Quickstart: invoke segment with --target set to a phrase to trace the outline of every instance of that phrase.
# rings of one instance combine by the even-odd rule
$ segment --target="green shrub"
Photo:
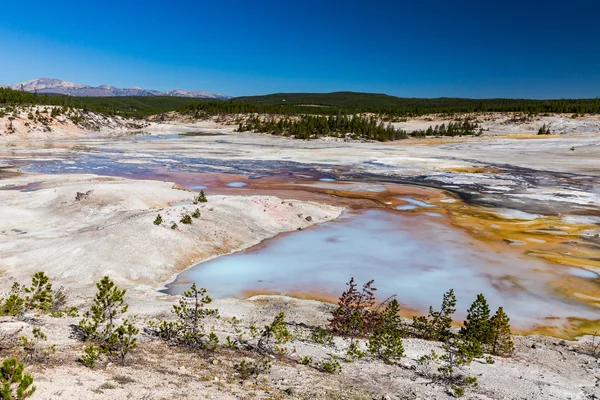
[[[0,400],[23,400],[32,396],[35,392],[36,388],[33,384],[33,376],[24,373],[24,364],[19,362],[16,358],[10,358],[4,360],[0,369],[0,381],[2,385],[0,393]]]
[[[32,333],[33,338],[28,338],[24,336],[19,338],[19,343],[25,352],[27,360],[31,362],[40,362],[47,361],[56,352],[56,345],[46,346],[42,346],[41,343],[47,341],[47,337],[44,332],[43,333],[39,327],[34,327]]]
[[[195,197],[194,198],[193,203],[196,204],[200,203],[204,203],[208,202],[208,201],[203,190],[201,190],[199,194]]]
[[[257,346],[258,351],[262,353],[271,353],[284,354],[287,352],[287,348],[282,346],[291,340],[292,336],[288,329],[284,319],[285,317],[284,313],[280,312],[274,319],[272,323],[264,326],[264,328],[260,334]]]
[[[451,289],[444,294],[440,311],[434,311],[430,305],[429,309],[429,313],[427,317],[423,316],[413,317],[413,331],[416,336],[428,340],[444,340],[451,335],[450,329],[452,322],[452,316],[455,312],[456,300],[453,289]]]
[[[92,344],[84,348],[84,354],[80,357],[80,361],[86,366],[92,369],[95,367],[96,363],[100,360],[101,356],[105,353],[105,349],[101,347]]]
[[[181,219],[180,222],[184,224],[192,224],[192,218],[189,214],[185,214]]]
[[[101,281],[96,284],[98,290],[94,302],[78,325],[78,330],[82,340],[93,342],[102,349],[102,353],[106,353],[124,363],[127,355],[131,351],[137,347],[136,335],[138,334],[138,330],[130,320],[126,319],[119,325],[117,325],[117,320],[128,311],[128,306],[124,301],[126,290],[120,290],[108,276],[104,276]],[[92,354],[85,354],[89,357]],[[94,351],[94,347],[89,351]]]
[[[312,365],[313,359],[312,361],[312,357],[308,356],[305,356],[301,358],[300,361],[301,364],[309,366]]]
[[[320,327],[316,327],[311,333],[311,337],[312,341],[318,344],[326,345],[328,346],[332,346],[334,345],[333,336],[328,332],[324,329]]]
[[[482,357],[485,346],[486,346],[491,344],[493,339],[490,321],[490,311],[486,300],[483,294],[479,294],[468,310],[466,319],[464,322],[464,327],[460,329],[460,334],[464,339],[473,343],[475,347],[480,349],[475,351],[475,357]]]
[[[194,282],[189,291],[184,292],[178,304],[173,305],[173,312],[177,318],[175,321],[170,321],[158,320],[151,323],[148,330],[150,334],[154,335],[165,341],[178,345],[183,345],[195,348],[212,349],[215,345],[215,341],[216,335],[212,334],[207,336],[205,332],[204,319],[210,316],[218,317],[218,310],[205,308],[205,305],[209,304],[213,301],[206,293],[206,289],[202,288],[198,290]]]
[[[369,339],[368,346],[369,352],[373,355],[380,358],[385,362],[389,364],[403,357],[404,353],[403,343],[402,339],[405,335],[406,329],[399,314],[400,308],[398,301],[394,298],[386,307],[381,314],[381,321],[377,326]]]
[[[21,317],[25,311],[25,300],[22,296],[23,290],[21,286],[16,282],[14,282],[7,298],[3,300],[2,305],[2,315],[10,316],[14,316]]]
[[[320,361],[322,362],[319,364],[319,368],[322,372],[334,374],[337,373],[341,373],[342,369],[340,364],[335,358],[331,360]]]
[[[502,306],[497,311],[495,315],[491,318],[489,323],[491,332],[491,337],[490,350],[492,354],[504,356],[511,355],[514,350],[514,346],[511,335],[510,320],[504,311]]]
[[[250,361],[242,360],[236,367],[238,374],[242,380],[245,380],[252,377],[257,377],[261,374],[268,373],[271,368],[271,363],[269,359],[265,357],[258,361]]]
[[[25,297],[25,300],[27,309],[37,310],[44,312],[48,312],[51,310],[53,303],[53,294],[52,285],[49,281],[49,279],[44,272],[38,272],[33,275],[31,286],[27,288],[24,288],[24,292],[30,295]]]
[[[200,218],[201,214],[199,209],[197,207],[194,212],[190,215],[194,218]]]
[[[161,215],[159,214],[158,214],[153,223],[154,223],[154,225],[158,226],[162,224],[163,220]]]

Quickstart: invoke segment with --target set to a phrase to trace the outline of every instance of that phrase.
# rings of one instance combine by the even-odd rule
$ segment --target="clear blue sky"
[[[412,97],[524,97],[535,98],[600,97],[600,0],[557,1],[553,0],[406,1],[352,0],[217,0],[143,1],[23,0],[3,2],[0,29],[0,83],[14,83],[40,77],[50,77],[94,85],[111,84],[120,87],[138,86],[150,89],[197,89],[233,95],[246,95],[279,92],[322,92],[346,90],[384,93]]]

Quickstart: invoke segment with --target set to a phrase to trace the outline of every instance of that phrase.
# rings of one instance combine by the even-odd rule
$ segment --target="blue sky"
[[[131,1],[32,1],[22,0],[3,3],[0,27],[0,83],[13,83],[40,77],[51,77],[93,85],[110,84],[120,87],[138,86],[151,89],[197,89],[233,95],[246,95],[279,92],[322,92],[346,90],[384,93],[405,97],[510,97],[551,98],[600,96],[600,0],[555,1],[521,0],[437,1],[295,0]]]

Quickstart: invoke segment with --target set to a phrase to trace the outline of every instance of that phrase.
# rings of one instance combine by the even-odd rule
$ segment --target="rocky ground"
[[[4,317],[0,324],[3,332],[13,332],[21,326],[26,337],[34,326],[41,328],[50,338],[40,346],[57,345],[57,351],[49,360],[29,363],[27,370],[34,375],[37,392],[34,399],[173,399],[378,399],[443,399],[452,398],[450,385],[433,378],[434,366],[421,366],[416,360],[434,350],[443,354],[440,343],[411,339],[404,339],[405,357],[396,365],[388,365],[370,357],[348,363],[344,358],[348,343],[338,338],[332,347],[311,342],[308,327],[324,326],[333,306],[327,304],[278,296],[257,296],[247,300],[225,299],[215,301],[211,306],[218,308],[222,316],[219,320],[211,320],[208,325],[224,341],[227,336],[235,337],[236,333],[230,322],[233,316],[241,319],[240,328],[247,331],[250,325],[260,326],[271,322],[276,313],[284,311],[294,339],[286,344],[287,356],[268,356],[272,364],[271,371],[245,379],[240,376],[238,366],[241,360],[258,361],[262,358],[255,351],[222,349],[215,351],[195,350],[169,346],[144,334],[140,335],[140,348],[122,365],[117,361],[103,360],[92,370],[77,362],[85,345],[73,338],[72,325],[77,324],[78,318],[54,318],[30,315],[23,321],[8,320]],[[589,354],[591,348],[584,341],[572,342],[541,336],[515,337],[516,350],[512,358],[493,357],[493,364],[477,359],[459,373],[477,377],[478,387],[465,390],[467,399],[597,399],[600,395],[600,362]],[[342,372],[333,374],[320,371],[319,363],[338,356]],[[157,309],[141,314],[142,319],[168,315],[165,305],[158,302]],[[313,358],[310,366],[300,364],[300,358],[307,356]],[[3,344],[5,354],[23,351],[9,349]]]

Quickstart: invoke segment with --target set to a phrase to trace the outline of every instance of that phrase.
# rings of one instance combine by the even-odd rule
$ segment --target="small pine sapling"
[[[452,322],[452,316],[456,310],[456,298],[454,294],[454,290],[452,288],[444,294],[440,311],[434,311],[432,306],[429,307],[429,312],[428,317],[423,316],[413,317],[413,322],[412,327],[415,334],[417,336],[427,340],[444,340],[450,336],[451,334],[450,330]]]
[[[283,312],[279,312],[276,316],[271,324],[265,325],[260,335],[257,345],[258,351],[262,353],[270,353],[283,354],[287,353],[287,348],[282,346],[287,343],[292,339],[292,335],[287,328],[287,324],[285,322],[285,316]]]
[[[52,286],[47,275],[43,272],[38,272],[33,275],[31,285],[32,286],[24,288],[24,292],[28,294],[25,298],[25,304],[28,309],[41,311],[42,312],[49,312],[52,306],[53,300],[53,294]]]
[[[218,317],[218,309],[206,309],[205,305],[209,304],[213,301],[206,293],[206,288],[197,289],[195,282],[189,290],[184,292],[178,304],[173,305],[173,312],[177,317],[176,321],[167,321],[159,320],[151,325],[152,330],[151,333],[168,342],[175,344],[204,349],[214,347],[216,335],[212,335],[206,336],[204,321],[207,317],[212,316]]]
[[[154,225],[158,226],[162,224],[163,220],[161,215],[159,214],[158,214],[153,223],[154,223]]]
[[[33,384],[33,376],[24,373],[24,364],[20,362],[15,358],[4,359],[0,369],[0,385],[1,383],[0,395],[2,400],[23,400],[31,397],[35,393],[36,388]]]
[[[188,214],[184,214],[186,215],[183,215],[180,221],[183,224],[192,224],[192,217]]]
[[[340,364],[336,358],[334,358],[330,360],[324,360],[319,363],[318,368],[320,370],[323,372],[333,374],[337,373],[341,373],[342,369],[341,365]]]
[[[79,323],[78,327],[84,341],[89,340],[103,342],[107,342],[116,329],[115,324],[115,320],[121,315],[127,312],[128,306],[124,301],[126,290],[120,290],[108,276],[104,276],[101,281],[96,284],[98,290],[93,304],[90,309],[86,312],[84,317]]]
[[[32,329],[32,338],[28,338],[24,336],[19,338],[19,342],[25,353],[26,360],[33,362],[41,362],[46,361],[56,352],[56,346],[54,345],[44,347],[40,343],[47,341],[47,336],[38,326]]]
[[[460,335],[466,340],[475,344],[479,349],[476,353],[475,357],[480,357],[483,355],[484,347],[491,344],[492,340],[492,335],[490,327],[490,310],[486,300],[483,294],[479,294],[468,310],[466,319],[464,322],[464,326],[460,331]]]
[[[200,218],[201,214],[200,210],[198,209],[200,208],[196,208],[194,212],[190,215],[194,218]]]
[[[196,204],[200,203],[204,203],[208,202],[208,201],[203,190],[201,190],[199,194],[195,197],[193,203]]]
[[[80,358],[81,363],[82,363],[89,368],[93,369],[98,361],[99,361],[102,355],[106,352],[104,348],[92,344],[85,347],[83,354]]]
[[[399,314],[400,308],[398,301],[394,298],[386,307],[381,314],[381,321],[376,327],[373,333],[369,339],[368,345],[369,351],[372,355],[382,359],[385,363],[390,364],[402,358],[404,354],[404,349],[402,340],[406,333],[406,329]]]
[[[242,360],[236,367],[237,372],[242,380],[246,380],[252,377],[257,378],[260,374],[264,374],[269,372],[271,368],[271,361],[266,357],[256,361],[252,361]]]
[[[135,327],[134,323],[128,319],[125,319],[109,338],[108,349],[109,353],[118,360],[121,364],[125,364],[127,355],[138,347],[136,337],[139,332],[138,328]]]
[[[514,346],[511,335],[510,320],[504,311],[503,307],[499,307],[496,313],[489,321],[491,333],[491,341],[490,350],[493,355],[510,356],[514,350]]]
[[[25,299],[22,297],[23,289],[17,282],[14,282],[9,293],[9,295],[2,303],[2,315],[11,316],[22,317],[25,311]]]

